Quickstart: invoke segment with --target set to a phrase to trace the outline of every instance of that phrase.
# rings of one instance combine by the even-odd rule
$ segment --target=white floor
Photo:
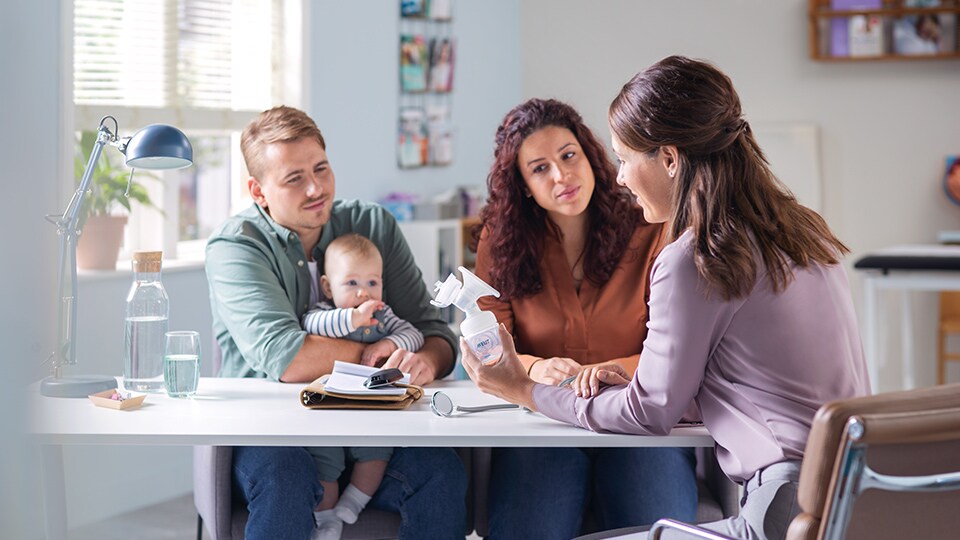
[[[192,494],[190,494],[139,510],[131,512],[83,527],[68,531],[68,540],[126,540],[132,538],[147,540],[183,540],[196,539],[197,517]],[[208,540],[209,537],[204,530],[203,539]]]
[[[127,540],[133,538],[141,540],[187,540],[196,538],[197,517],[191,494],[146,508],[125,514],[87,526],[70,530],[68,534],[68,540]],[[203,540],[211,540],[207,532],[203,530]],[[478,536],[472,534],[467,540],[479,540]]]

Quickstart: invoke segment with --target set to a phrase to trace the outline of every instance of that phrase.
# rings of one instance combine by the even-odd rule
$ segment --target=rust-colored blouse
[[[539,358],[568,357],[584,365],[614,361],[631,374],[635,371],[647,331],[650,273],[652,264],[663,245],[663,227],[659,224],[640,222],[618,266],[607,283],[599,287],[584,279],[578,292],[559,237],[556,233],[549,233],[545,241],[540,267],[543,289],[535,295],[503,301],[489,296],[479,299],[480,308],[494,313],[498,320],[513,334],[521,360],[528,372],[533,363]],[[490,275],[491,256],[488,243],[481,238],[478,247],[475,274],[492,285]]]

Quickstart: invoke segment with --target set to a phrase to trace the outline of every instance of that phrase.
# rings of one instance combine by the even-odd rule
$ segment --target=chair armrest
[[[671,519],[660,519],[654,523],[649,532],[649,538],[652,540],[658,540],[666,529],[672,529],[686,534],[695,538],[703,538],[709,540],[737,540],[720,533]]]

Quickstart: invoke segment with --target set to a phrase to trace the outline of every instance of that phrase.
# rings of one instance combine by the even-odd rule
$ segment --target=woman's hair
[[[612,132],[627,147],[652,157],[664,146],[672,145],[678,149],[678,174],[673,196],[676,203],[668,234],[673,240],[690,228],[694,235],[694,255],[699,274],[726,299],[742,297],[753,288],[758,271],[754,253],[758,250],[776,292],[783,290],[792,278],[790,261],[804,268],[813,263],[836,264],[841,254],[850,251],[831,231],[820,215],[798,203],[792,193],[775,177],[748,124],[742,117],[740,100],[729,78],[709,63],[671,55],[630,79],[610,105],[608,117]]]
[[[279,106],[262,112],[246,126],[241,135],[241,149],[249,174],[259,179],[263,173],[263,154],[267,145],[279,142],[293,142],[303,139],[312,139],[317,141],[324,150],[326,149],[324,138],[314,121],[304,112],[298,109],[286,106]]]
[[[532,99],[517,106],[506,115],[495,136],[494,162],[487,179],[489,196],[481,214],[481,224],[474,229],[473,248],[481,237],[490,247],[492,285],[498,289],[503,299],[516,298],[537,294],[543,287],[539,266],[542,256],[544,238],[551,228],[555,228],[544,209],[531,197],[526,196],[526,186],[518,165],[518,154],[521,146],[528,136],[545,127],[552,126],[569,129],[576,138],[589,162],[595,178],[595,187],[588,209],[588,231],[583,258],[584,279],[600,286],[609,279],[624,253],[640,218],[629,193],[616,184],[616,171],[601,144],[572,107],[556,100]]]

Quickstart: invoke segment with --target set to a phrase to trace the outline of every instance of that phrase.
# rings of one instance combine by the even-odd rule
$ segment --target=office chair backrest
[[[801,513],[791,524],[787,537],[792,540],[843,538],[953,538],[960,529],[960,383],[901,392],[893,392],[833,402],[823,406],[815,416],[805,452],[800,479],[798,497]]]
[[[945,291],[940,293],[940,317],[941,321],[951,319],[960,319],[960,291]]]

